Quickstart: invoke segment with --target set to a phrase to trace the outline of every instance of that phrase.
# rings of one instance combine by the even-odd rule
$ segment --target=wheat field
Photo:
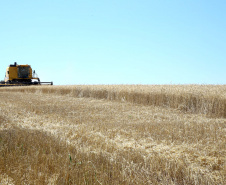
[[[226,184],[226,85],[74,85],[72,86],[42,86],[20,87],[0,87],[0,184],[222,184]]]

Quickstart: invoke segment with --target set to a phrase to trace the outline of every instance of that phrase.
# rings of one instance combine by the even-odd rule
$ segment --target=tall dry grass
[[[66,184],[160,184],[196,184],[194,183],[204,184],[211,183],[210,179],[206,179],[202,178],[202,173],[194,174],[187,168],[186,163],[179,163],[160,156],[157,153],[145,161],[140,154],[132,150],[125,151],[116,161],[111,161],[104,154],[86,153],[82,153],[78,151],[72,146],[70,146],[63,142],[59,142],[59,139],[51,137],[45,133],[38,131],[16,128],[12,129],[0,132],[0,144],[1,148],[0,157],[0,170],[1,174],[5,174],[11,178],[11,183],[16,184],[57,184],[61,185]],[[129,165],[123,162],[126,157],[134,163],[134,165],[131,164],[132,169],[127,169]],[[148,167],[144,166],[148,164]]]
[[[176,92],[175,87],[161,86],[56,86],[51,87],[36,87],[0,88],[0,172],[4,177],[8,177],[14,184],[116,184],[226,184],[226,120],[222,115],[185,109],[190,103],[181,104],[175,108],[171,105],[148,104],[143,102],[147,94],[160,93],[169,88],[169,95],[177,92],[183,94],[189,93],[202,98],[202,102],[215,98],[224,99],[223,86],[199,86],[191,87],[180,86]],[[160,99],[155,102],[165,101]]]
[[[102,155],[88,154],[78,152],[74,147],[70,146],[56,138],[50,136],[43,132],[14,127],[14,128],[0,132],[0,145],[1,149],[0,154],[0,174],[6,174],[13,179],[13,184],[98,184],[102,183],[107,184],[115,183],[113,184],[125,184],[125,178],[119,174],[122,167],[122,164],[116,162],[112,164]]]

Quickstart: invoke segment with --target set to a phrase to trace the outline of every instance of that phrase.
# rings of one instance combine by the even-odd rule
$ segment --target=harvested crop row
[[[42,87],[21,87],[1,88],[0,91],[15,92],[32,92],[51,93],[61,95],[67,95],[75,97],[89,97],[99,99],[104,99],[122,102],[128,102],[138,104],[147,105],[151,105],[163,107],[168,107],[178,109],[184,112],[204,114],[213,117],[222,117],[226,118],[226,85],[76,85],[74,86],[64,86]]]

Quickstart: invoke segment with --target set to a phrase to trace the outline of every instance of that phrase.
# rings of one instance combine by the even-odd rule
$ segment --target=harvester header
[[[40,82],[40,80],[34,70],[33,72],[31,66],[27,64],[25,65],[19,65],[15,62],[16,63],[12,64],[7,67],[4,81],[2,81],[0,82],[0,86],[17,86],[36,85],[40,85],[44,84],[49,85],[53,85],[53,82]]]

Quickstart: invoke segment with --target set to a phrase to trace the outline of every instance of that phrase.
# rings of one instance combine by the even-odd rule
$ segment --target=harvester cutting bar
[[[0,87],[9,87],[22,86],[29,86],[25,84],[0,84]]]
[[[2,83],[1,82],[0,87],[8,87],[19,86],[23,86],[38,85],[44,85],[42,84],[49,85],[53,85],[53,82],[25,82],[21,83],[17,82],[18,83]]]
[[[43,85],[41,84],[49,85],[53,85],[53,82],[38,82],[38,84]]]

